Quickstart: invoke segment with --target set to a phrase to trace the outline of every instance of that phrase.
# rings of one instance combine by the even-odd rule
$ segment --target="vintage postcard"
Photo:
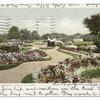
[[[78,4],[79,3],[71,4],[64,3],[58,4],[42,4],[36,3],[38,4],[1,4],[0,7],[0,96],[100,96],[100,4],[96,3],[92,3]]]

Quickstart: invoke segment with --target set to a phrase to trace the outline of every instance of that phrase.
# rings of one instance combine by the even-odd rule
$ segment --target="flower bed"
[[[2,44],[1,43],[0,48],[1,51],[12,52],[19,52],[20,50],[19,45],[16,43],[4,43],[6,44]]]
[[[20,61],[18,62],[13,64],[9,64],[5,65],[7,64],[3,65],[0,65],[0,70],[5,70],[16,67],[17,66],[23,63],[24,62]]]
[[[56,83],[75,83],[79,82],[78,76],[74,74],[72,70],[70,69],[70,65],[67,64],[69,63],[71,59],[68,58],[66,59],[62,62],[57,63],[59,64],[53,65],[49,65],[46,67],[42,68],[40,72],[36,74],[37,73],[33,73],[31,77],[33,77],[31,78],[36,80],[38,81],[34,81],[38,83],[38,82],[41,83],[47,83],[51,82]],[[29,82],[28,81],[29,77],[28,79],[25,77],[26,78],[23,78],[27,80],[27,83],[29,83],[30,81]],[[23,83],[26,82],[26,81],[22,81]],[[31,79],[31,81],[31,83],[32,81]]]
[[[77,76],[72,73],[71,73],[69,69],[65,69],[63,66],[55,65],[50,65],[45,68],[41,69],[41,71],[38,75],[39,82],[42,83],[47,83],[51,82],[56,83],[75,83],[79,82],[78,76]]]
[[[47,59],[48,61],[49,57],[45,52],[44,52],[40,50],[36,49],[34,50],[30,50],[25,53],[27,61],[42,61]]]
[[[26,60],[23,54],[15,52],[12,52],[8,53],[0,53],[0,70],[3,70],[11,68],[16,66],[22,63]]]
[[[26,51],[25,53],[17,52],[13,52],[5,53],[7,52],[0,53],[0,70],[3,70],[18,66],[20,64],[24,62],[36,61],[40,61],[49,60],[52,58],[50,57],[44,52],[40,50],[33,50],[31,51]]]
[[[74,72],[78,69],[82,68],[86,69],[84,68],[88,69],[90,67],[83,66],[84,64],[87,65],[87,63],[92,65],[93,66],[97,60],[95,57],[95,59],[93,58],[85,58],[81,59],[77,58],[75,59],[74,57],[74,60],[71,56],[71,58],[68,58],[63,61],[58,63],[59,64],[53,65],[49,65],[41,69],[42,70],[38,73],[37,78],[33,76],[33,78],[34,78],[40,81],[38,81],[36,82],[45,83],[53,82],[58,83],[69,83],[84,82],[90,82],[91,80],[91,78],[100,77],[100,67],[98,70],[98,67],[93,67],[94,69],[86,71],[83,71],[81,74],[81,78],[80,75],[79,75]],[[88,59],[89,62],[87,62]],[[86,63],[85,61],[86,60]]]
[[[79,54],[74,52],[62,49],[58,48],[57,50],[60,52],[65,53],[72,56],[72,57],[77,58],[75,57],[79,56]]]

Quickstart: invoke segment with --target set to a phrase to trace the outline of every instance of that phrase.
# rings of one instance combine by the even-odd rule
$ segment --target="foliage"
[[[3,36],[4,35],[0,34],[0,42],[3,42]]]
[[[67,40],[68,41],[69,40],[73,40],[73,36],[67,36],[66,34],[60,33],[51,33],[49,34],[48,32],[47,34],[43,34],[42,37],[42,39],[48,39],[48,37],[52,39],[53,38],[61,39],[63,42]]]
[[[81,73],[80,78],[83,82],[90,82],[92,78],[100,78],[100,68],[99,67],[92,68],[92,67],[87,69]]]
[[[50,38],[50,34],[47,33],[47,34],[42,35],[42,39],[48,39],[49,36]]]
[[[22,53],[26,53],[28,49],[29,51],[29,48],[24,48],[24,47],[20,50]]]
[[[74,42],[73,44],[77,46],[84,46],[93,45],[93,42],[91,41],[84,41],[80,42]]]
[[[84,19],[83,23],[85,26],[85,27],[89,29],[90,33],[95,35],[96,37],[94,41],[95,44],[100,51],[100,14],[96,14],[96,15],[89,16],[91,17],[89,19],[88,17]]]
[[[72,57],[77,58],[78,56],[78,54],[77,53],[73,53],[69,51],[61,49],[60,47],[58,50],[57,48],[58,51],[72,56]]]
[[[19,61],[19,62],[12,64],[6,65],[8,66],[4,65],[0,66],[0,70],[5,70],[10,69],[16,67],[21,64],[23,63],[23,61]]]
[[[26,29],[21,29],[20,32],[20,38],[23,40],[29,40],[30,38],[30,31],[29,31]]]
[[[19,39],[20,37],[19,28],[15,26],[12,26],[9,30],[8,34],[7,34],[9,39]]]
[[[16,26],[12,26],[9,30],[8,34],[7,35],[8,39],[15,39],[28,40],[33,40],[34,39],[36,40],[39,39],[37,40],[41,39],[41,38],[37,31],[34,31],[30,32],[29,30],[25,29],[18,30],[20,29]]]
[[[83,40],[86,41],[94,41],[96,38],[96,36],[92,34],[86,34],[83,36]]]
[[[92,15],[89,19],[88,17],[84,19],[83,25],[84,23],[85,27],[87,27],[91,33],[92,34],[96,34],[94,35],[100,34],[99,31],[100,33],[100,15],[98,14],[94,15]]]
[[[37,40],[41,39],[41,38],[37,31],[33,31],[32,33],[31,31],[31,37],[32,41],[33,39]]]

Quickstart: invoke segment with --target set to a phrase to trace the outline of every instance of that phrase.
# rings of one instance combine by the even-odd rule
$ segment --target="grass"
[[[20,50],[22,53],[26,53],[28,49],[29,51],[29,48],[23,48]]]
[[[80,78],[83,83],[84,82],[91,82],[92,78],[100,78],[100,67],[88,67],[90,68],[86,68],[82,73],[81,71]]]
[[[45,45],[47,43],[43,40],[34,40],[33,43],[37,45]]]
[[[23,78],[22,83],[35,83],[35,80],[32,76],[32,74],[29,74],[27,75]]]
[[[5,70],[10,69],[16,67],[24,62],[22,61],[20,61],[14,64],[9,64],[6,66],[7,65],[2,65],[0,68],[0,70]]]
[[[45,45],[47,43],[43,42],[34,42],[35,45]]]

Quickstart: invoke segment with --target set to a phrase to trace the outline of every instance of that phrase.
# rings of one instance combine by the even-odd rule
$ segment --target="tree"
[[[95,35],[91,34],[86,34],[83,36],[83,40],[86,41],[95,41]]]
[[[20,39],[25,40],[30,40],[30,31],[26,29],[21,29],[20,32]]]
[[[95,38],[94,42],[97,47],[99,51],[100,49],[100,14],[96,14],[96,15],[89,16],[91,17],[89,19],[88,17],[84,19],[83,23],[85,26],[85,27],[89,29],[90,33],[90,34],[94,34],[96,36],[96,40]]]
[[[9,30],[7,36],[8,34],[8,38],[11,39],[19,39],[20,35],[19,28],[15,26],[12,26]]]
[[[3,36],[4,35],[0,34],[0,42],[3,42]]]
[[[40,39],[40,36],[37,31],[33,31],[32,33],[31,31],[31,37],[32,41],[33,39],[38,40]]]
[[[48,39],[49,36],[50,38],[50,34],[46,33],[48,34],[43,34],[42,37],[42,39]]]

